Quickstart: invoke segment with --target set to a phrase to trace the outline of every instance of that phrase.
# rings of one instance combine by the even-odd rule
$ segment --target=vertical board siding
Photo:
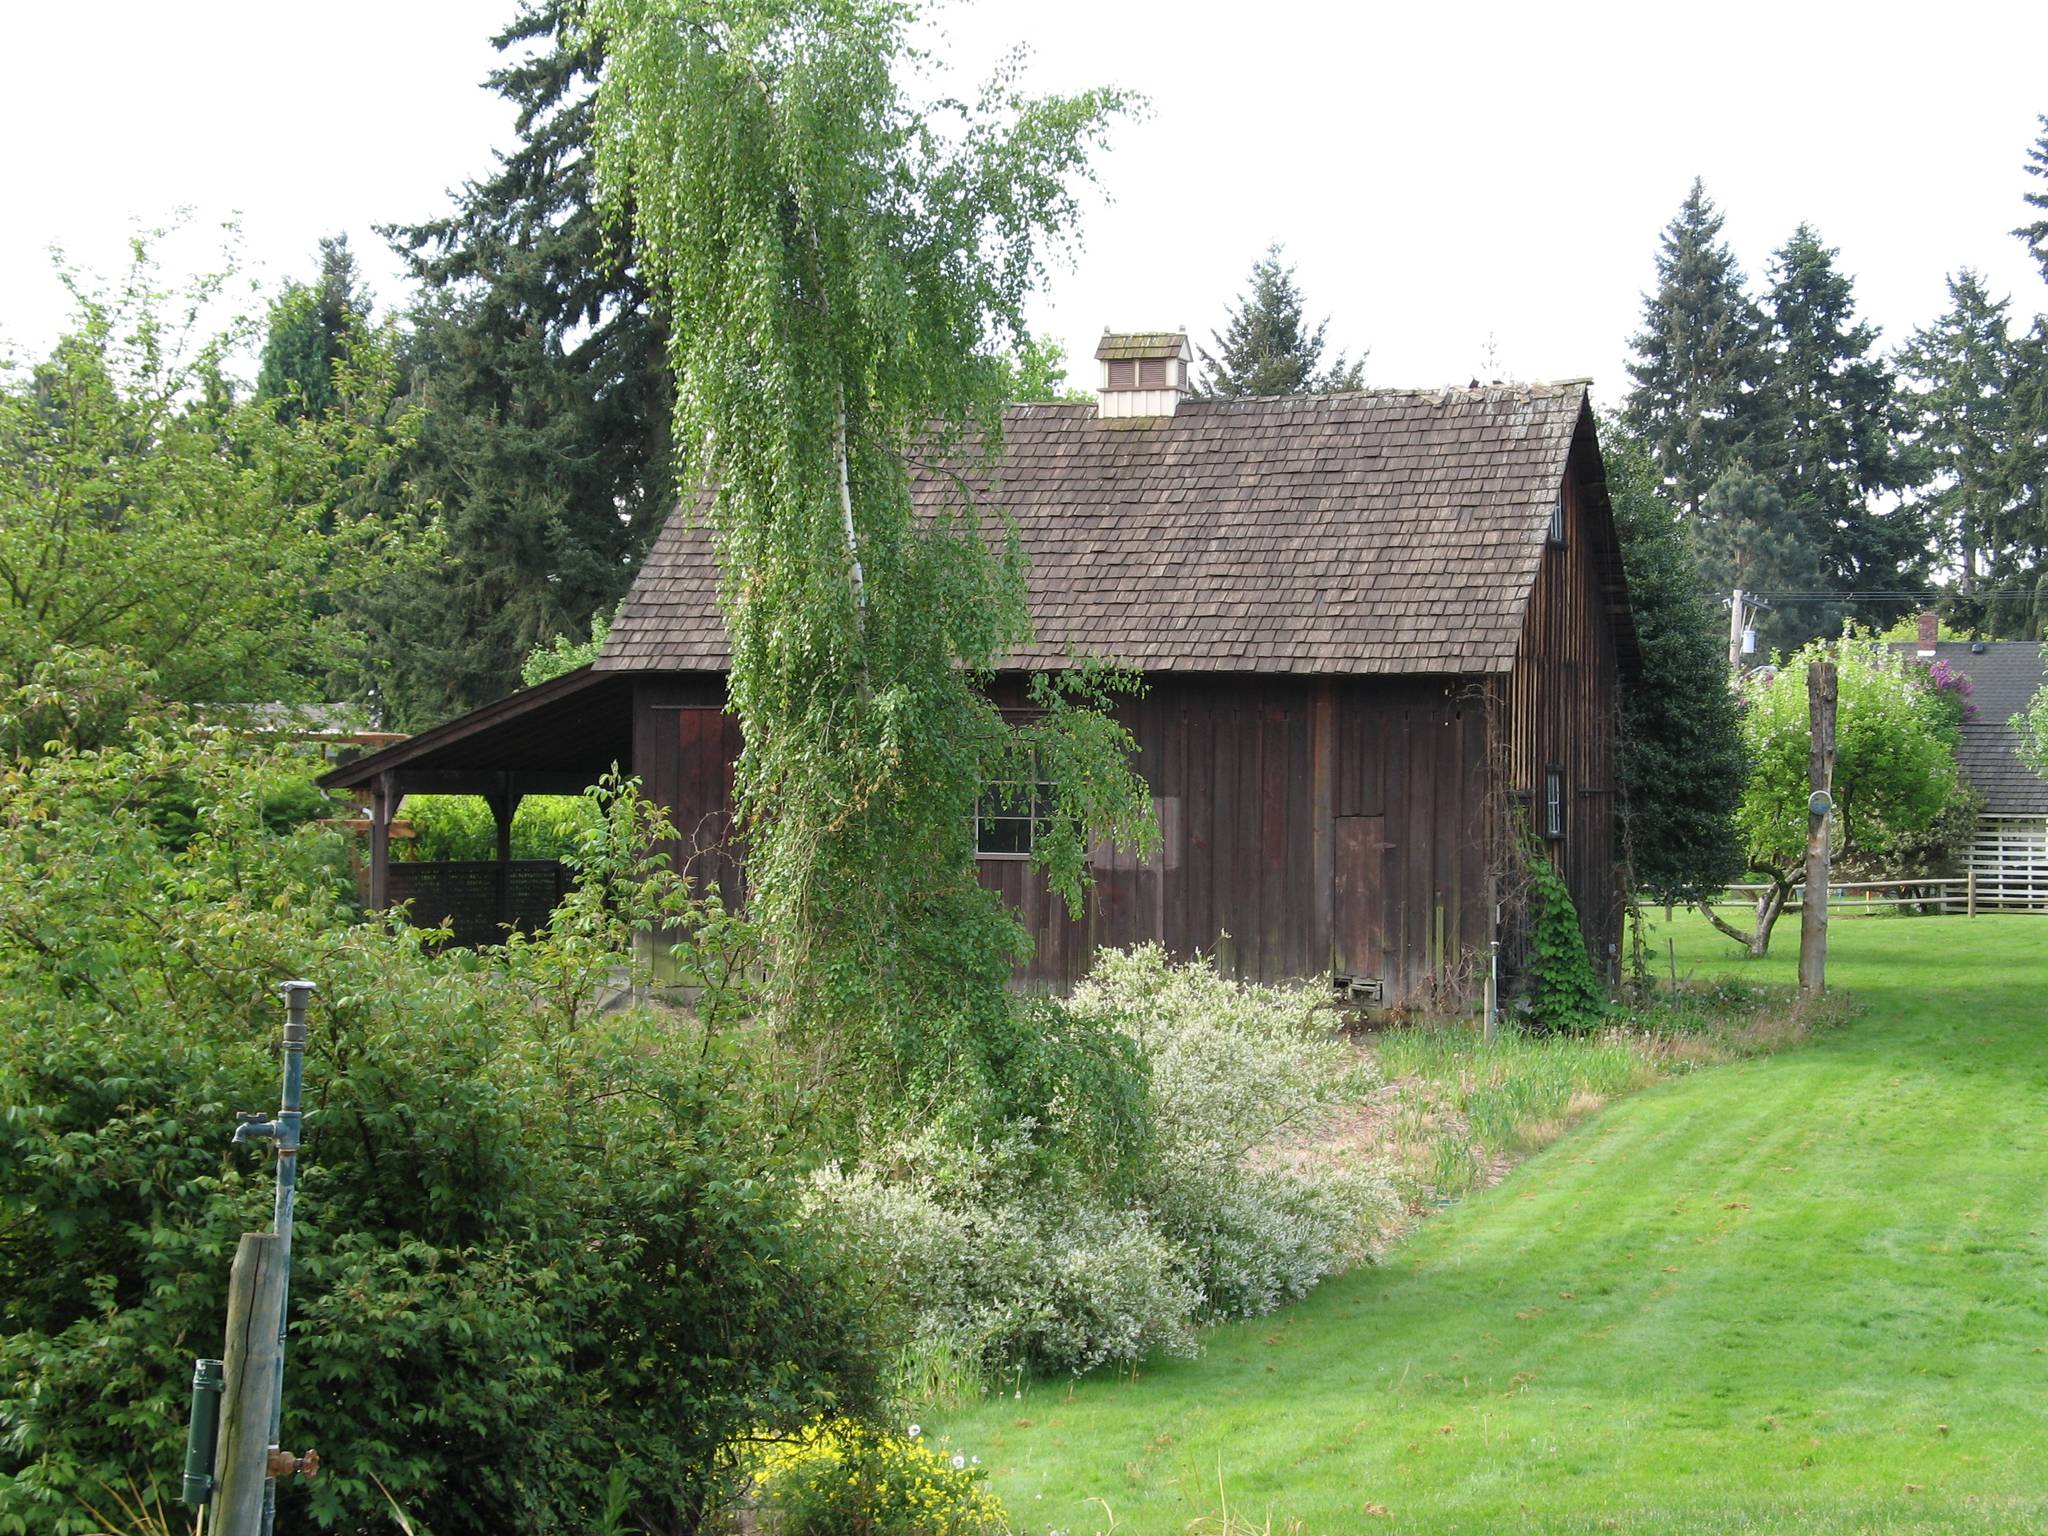
[[[732,836],[733,778],[741,746],[738,719],[724,712],[725,691],[722,677],[715,674],[679,674],[636,681],[633,709],[633,772],[641,781],[643,793],[667,810],[678,836],[657,850],[668,855],[671,867],[701,882],[716,880],[728,904],[737,905],[744,899],[742,868]]]
[[[1268,678],[1154,675],[1144,696],[1118,709],[1139,748],[1134,766],[1152,789],[1163,842],[1148,860],[1103,846],[1090,850],[1093,887],[1081,917],[1072,917],[1028,861],[980,859],[979,879],[1014,910],[1036,945],[1020,981],[1063,991],[1082,979],[1097,948],[1158,941],[1179,956],[1212,955],[1225,974],[1272,983],[1340,972],[1378,979],[1390,1004],[1478,975],[1492,933],[1490,859],[1503,797],[1493,778],[1496,760],[1506,764],[1506,790],[1532,796],[1547,761],[1567,769],[1568,828],[1561,857],[1592,941],[1603,945],[1616,930],[1610,708],[1616,662],[1596,585],[1576,500],[1568,498],[1568,546],[1545,554],[1517,667],[1505,677]],[[648,678],[635,697],[634,769],[684,831],[731,808],[731,765],[740,743],[717,676]],[[997,703],[1022,698],[1013,678],[996,685]],[[738,885],[729,859],[716,870]]]
[[[1621,902],[1614,753],[1614,709],[1620,681],[1612,618],[1601,584],[1602,530],[1593,518],[1589,478],[1597,473],[1597,453],[1588,434],[1581,434],[1566,474],[1566,542],[1562,548],[1546,547],[1533,588],[1517,658],[1502,701],[1501,742],[1508,788],[1533,823],[1541,817],[1544,771],[1553,765],[1563,770],[1565,837],[1546,848],[1566,880],[1597,963],[1611,968],[1619,941]]]
[[[1484,819],[1486,707],[1482,680],[1431,678],[1324,681],[1154,676],[1146,698],[1119,711],[1139,747],[1135,766],[1151,788],[1160,813],[1162,847],[1145,863],[1097,849],[1085,924],[1068,923],[1036,872],[1020,860],[980,860],[981,879],[1016,910],[1038,943],[1023,978],[1033,985],[1065,990],[1082,978],[1096,948],[1157,940],[1178,956],[1213,955],[1226,974],[1267,983],[1304,979],[1336,970],[1381,980],[1390,1003],[1409,996],[1487,943]],[[1440,910],[1443,953],[1434,955]]]

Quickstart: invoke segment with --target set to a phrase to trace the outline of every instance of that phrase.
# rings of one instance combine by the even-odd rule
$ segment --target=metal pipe
[[[273,1231],[279,1236],[283,1255],[284,1291],[280,1301],[276,1388],[273,1394],[269,1449],[274,1452],[280,1445],[286,1330],[288,1313],[292,1231],[297,1179],[297,1156],[301,1140],[301,1104],[304,1054],[307,1037],[307,1001],[315,986],[305,979],[282,983],[287,1015],[282,1031],[283,1083],[280,1111],[276,1123],[277,1165]],[[275,1512],[276,1478],[266,1479],[261,1536],[272,1536]]]
[[[270,1140],[276,1145],[277,1160],[273,1231],[277,1238],[284,1278],[279,1307],[279,1336],[271,1403],[268,1450],[276,1451],[280,1438],[291,1238],[297,1179],[297,1156],[301,1141],[303,1058],[307,1038],[306,1001],[315,988],[311,981],[295,980],[281,984],[287,1012],[282,1034],[283,1076],[280,1110],[272,1121],[244,1115],[233,1136],[235,1142]],[[261,1536],[272,1536],[275,1512],[275,1478],[268,1478],[265,1483],[261,1522]]]

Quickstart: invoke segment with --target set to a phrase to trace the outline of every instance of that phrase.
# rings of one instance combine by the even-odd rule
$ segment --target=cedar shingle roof
[[[2018,756],[2019,736],[2010,721],[2023,712],[2044,684],[2044,662],[2048,662],[2048,652],[2037,642],[2004,640],[1986,642],[1983,654],[1972,654],[1970,642],[1939,642],[1935,656],[1970,679],[1975,715],[1962,724],[1957,757],[1966,779],[1984,797],[1984,814],[1995,816],[2048,816],[2048,782]],[[1917,646],[1909,642],[1898,647],[1911,657]]]
[[[1574,434],[1590,411],[1583,383],[1183,402],[1174,417],[1100,421],[1095,403],[1013,405],[1005,415],[1005,452],[987,496],[1014,516],[1030,563],[1030,606],[1038,639],[1010,665],[1057,666],[1071,649],[1107,656],[1151,672],[1476,673],[1509,668]],[[601,670],[722,670],[728,659],[709,535],[698,519],[673,516],[639,574],[597,665]],[[926,478],[914,488],[934,506],[949,489]]]

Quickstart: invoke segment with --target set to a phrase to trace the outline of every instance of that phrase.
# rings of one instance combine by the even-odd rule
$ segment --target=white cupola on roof
[[[1104,333],[1095,353],[1102,369],[1098,388],[1099,414],[1102,418],[1151,417],[1173,416],[1180,401],[1190,394],[1191,349],[1184,331],[1139,333]]]

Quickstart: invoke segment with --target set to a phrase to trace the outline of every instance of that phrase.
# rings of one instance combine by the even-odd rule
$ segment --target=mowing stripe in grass
[[[1215,1332],[1201,1361],[1164,1363],[1131,1380],[1043,1383],[950,1418],[949,1435],[986,1459],[1022,1530],[1106,1530],[1105,1497],[1123,1533],[1166,1535],[1215,1505],[1219,1468],[1234,1510],[1316,1535],[1392,1526],[1435,1531],[2023,1531],[2048,1525],[2048,1066],[2048,920],[2006,916],[1857,921],[1833,931],[1834,972],[1865,1008],[1846,1028],[1798,1051],[1715,1067],[1620,1100],[1487,1191],[1433,1219],[1380,1268],[1335,1281],[1284,1314]],[[1792,953],[1749,964],[1701,924],[1679,923],[1680,967],[1789,981]]]

